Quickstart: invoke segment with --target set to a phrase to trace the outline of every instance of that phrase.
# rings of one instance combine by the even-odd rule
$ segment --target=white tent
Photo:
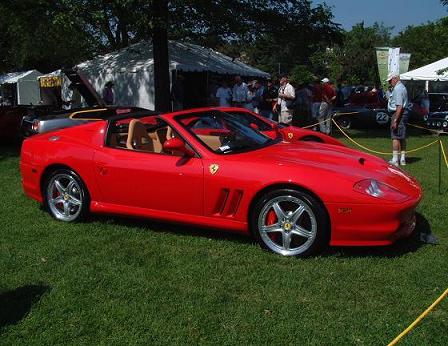
[[[442,59],[425,66],[419,68],[405,73],[400,75],[400,79],[403,80],[428,81],[448,81],[448,57],[443,59]]]
[[[28,70],[30,71],[9,73],[0,76],[0,85],[12,84],[15,85],[17,98],[17,104],[22,105],[38,104],[40,100],[40,91],[38,81],[38,77],[43,76],[40,72],[36,70]]]
[[[117,51],[91,59],[76,66],[86,75],[93,86],[100,94],[106,82],[110,80],[114,80],[115,103],[122,105],[129,105],[154,109],[153,51],[151,42],[144,41]],[[208,72],[223,75],[237,75],[264,78],[268,78],[269,74],[213,50],[188,43],[169,41],[169,49],[170,71],[197,72]]]

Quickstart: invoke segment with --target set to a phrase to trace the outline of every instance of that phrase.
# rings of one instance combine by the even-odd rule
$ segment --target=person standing
[[[215,97],[219,99],[219,106],[222,107],[230,107],[230,105],[232,98],[232,91],[228,86],[227,82],[224,80],[221,81],[221,86],[217,89]]]
[[[289,125],[292,123],[293,115],[293,104],[296,96],[294,87],[289,83],[288,76],[284,75],[280,80],[280,86],[278,96],[278,100],[277,102],[280,107],[280,111],[279,122],[285,124]]]
[[[244,108],[247,103],[248,92],[249,92],[247,84],[243,82],[241,76],[235,76],[235,80],[234,78],[235,83],[232,89],[232,102],[233,106],[237,107],[241,107]]]
[[[393,88],[392,93],[388,101],[388,111],[393,113],[390,126],[392,143],[393,154],[392,159],[388,162],[396,166],[401,165],[406,165],[406,129],[408,118],[408,113],[407,109],[409,102],[406,88],[403,83],[402,84],[398,73],[390,73],[387,80]]]
[[[314,82],[312,89],[312,97],[311,112],[312,120],[317,120],[319,116],[320,104],[321,106],[322,100],[322,86],[320,80],[316,79]],[[317,131],[317,127],[315,126],[314,125],[313,130]]]
[[[320,125],[320,132],[327,134],[331,134],[331,113],[333,104],[336,99],[336,94],[334,88],[332,87],[328,78],[323,78],[321,82],[322,82],[322,101],[320,105],[318,121],[320,122],[319,127]]]
[[[114,103],[114,95],[113,88],[114,84],[112,81],[108,81],[105,85],[102,96],[104,101],[106,104],[107,105],[113,105]]]

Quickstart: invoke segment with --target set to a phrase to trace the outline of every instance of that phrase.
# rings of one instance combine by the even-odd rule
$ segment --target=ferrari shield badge
[[[219,169],[219,165],[217,164],[211,164],[209,167],[210,172],[212,175],[216,174]]]
[[[289,139],[292,139],[293,137],[293,133],[289,132],[287,135]]]

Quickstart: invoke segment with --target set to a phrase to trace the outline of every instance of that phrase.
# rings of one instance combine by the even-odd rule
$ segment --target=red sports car
[[[381,159],[346,147],[313,142],[286,142],[276,127],[266,128],[241,122],[238,116],[211,108],[158,115],[145,112],[115,116],[107,120],[94,122],[32,137],[23,142],[20,164],[24,190],[28,196],[42,203],[53,217],[62,221],[77,221],[89,212],[137,216],[252,234],[265,249],[287,256],[304,256],[314,253],[326,245],[374,246],[390,244],[399,238],[409,235],[415,227],[415,209],[422,196],[420,185],[411,176]]]

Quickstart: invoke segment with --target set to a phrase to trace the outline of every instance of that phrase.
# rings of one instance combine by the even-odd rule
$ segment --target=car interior
[[[168,151],[168,152],[163,149],[164,142],[170,138],[179,137],[173,129],[166,123],[160,119],[155,117],[150,118],[134,119],[128,119],[116,121],[112,126],[107,145],[113,148],[123,149],[144,152],[166,154],[178,156],[182,156],[184,154],[178,152]]]

